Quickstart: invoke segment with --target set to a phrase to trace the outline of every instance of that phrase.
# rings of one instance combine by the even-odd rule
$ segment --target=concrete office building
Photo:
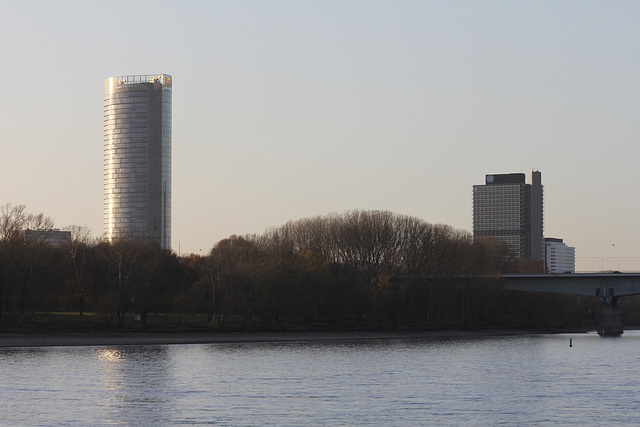
[[[520,258],[540,261],[544,260],[543,215],[543,187],[541,183],[541,173],[537,171],[532,171],[530,184],[525,183],[525,174],[521,173],[486,175],[484,185],[473,185],[473,229],[474,237],[489,236],[505,241],[511,255]]]
[[[32,230],[28,229],[23,231],[25,239],[35,243],[41,244],[46,244],[52,246],[60,246],[68,244],[71,240],[71,232],[58,229],[40,230]]]
[[[575,273],[575,248],[569,246],[563,242],[563,239],[551,238],[545,238],[545,263],[547,272],[554,274],[569,273]]]
[[[108,78],[105,82],[104,121],[104,235],[109,240],[121,238],[146,238],[158,243],[163,248],[171,249],[171,185],[172,77],[166,74],[151,75],[134,75]]]

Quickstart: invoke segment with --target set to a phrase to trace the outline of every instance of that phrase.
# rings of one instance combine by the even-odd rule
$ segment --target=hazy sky
[[[370,0],[310,1],[3,1],[0,16],[1,87],[0,98],[0,203],[25,204],[30,212],[51,215],[57,226],[88,225],[96,236],[102,235],[103,195],[103,114],[104,80],[110,76],[162,73],[173,75],[173,248],[183,253],[207,251],[218,241],[233,234],[260,233],[291,220],[355,209],[387,210],[467,230],[472,228],[472,185],[484,183],[486,173],[501,173],[541,171],[545,192],[545,236],[562,238],[576,248],[577,270],[615,269],[640,271],[640,193],[638,172],[640,128],[640,1],[374,1]]]

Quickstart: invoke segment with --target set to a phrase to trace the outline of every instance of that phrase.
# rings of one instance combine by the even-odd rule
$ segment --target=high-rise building
[[[563,239],[553,238],[545,238],[545,260],[546,270],[550,273],[575,273],[575,247],[571,247],[564,243]]]
[[[519,258],[543,261],[544,257],[543,216],[543,187],[541,183],[541,173],[537,171],[532,171],[530,184],[525,183],[525,174],[521,173],[486,175],[484,185],[473,185],[473,231],[475,237],[484,236],[490,236],[506,242],[511,255]]]
[[[105,82],[104,123],[104,235],[109,240],[121,238],[145,238],[156,242],[163,248],[171,248],[171,183],[172,111],[172,77],[166,74],[151,75],[134,75],[108,78]]]

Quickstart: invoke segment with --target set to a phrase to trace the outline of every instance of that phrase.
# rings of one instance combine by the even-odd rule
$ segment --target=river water
[[[200,424],[256,426],[351,425],[480,425],[638,425],[640,421],[640,332],[628,331],[619,338],[602,338],[595,334],[534,335],[475,338],[303,342],[133,346],[0,348],[0,425],[181,425]]]

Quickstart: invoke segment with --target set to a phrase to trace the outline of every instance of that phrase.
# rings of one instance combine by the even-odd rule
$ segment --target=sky
[[[165,73],[173,76],[172,247],[177,253],[207,253],[221,238],[262,232],[292,220],[354,210],[385,210],[472,231],[472,185],[484,183],[485,174],[541,172],[545,199],[545,236],[560,238],[576,249],[576,270],[640,271],[640,207],[638,167],[640,156],[640,25],[640,1],[545,1],[275,0],[183,1],[3,1],[0,16],[0,74],[4,83],[0,96],[0,203],[25,204],[29,212],[49,215],[59,227],[86,224],[97,238],[103,234],[103,119],[104,79],[114,76]]]

